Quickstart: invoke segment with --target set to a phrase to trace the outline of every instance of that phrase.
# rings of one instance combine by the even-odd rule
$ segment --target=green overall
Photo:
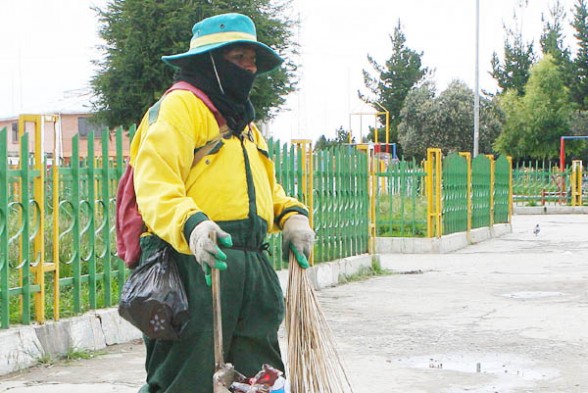
[[[234,247],[222,249],[227,255],[228,268],[221,272],[222,319],[225,362],[233,364],[236,370],[248,377],[254,376],[265,363],[284,371],[278,341],[277,332],[284,316],[284,299],[277,275],[265,253],[260,249],[262,237],[266,232],[261,228],[252,237],[250,219],[239,222],[219,223],[220,227],[232,235]],[[189,304],[190,320],[179,341],[165,341],[145,339],[147,354],[146,358],[147,384],[140,389],[140,393],[212,393],[212,376],[214,372],[214,355],[211,288],[206,285],[203,271],[193,256],[173,252],[186,289]],[[166,243],[154,235],[141,238],[142,261]]]

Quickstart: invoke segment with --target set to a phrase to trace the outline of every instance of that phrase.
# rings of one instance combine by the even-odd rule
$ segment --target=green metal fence
[[[427,207],[430,202],[436,205],[435,198],[427,198],[425,182],[431,182],[432,194],[441,196],[440,211],[431,211],[432,217],[440,216],[441,229],[438,236],[467,231],[473,228],[487,227],[497,223],[507,223],[510,219],[511,193],[510,195],[511,176],[510,163],[507,157],[499,157],[495,162],[492,157],[481,155],[471,162],[469,153],[454,153],[442,158],[440,173],[435,173],[435,165],[427,166],[432,173],[428,173],[418,164],[402,161],[390,164],[381,164],[376,172],[377,192],[376,200],[377,212],[377,236],[408,237],[427,237]],[[441,180],[438,184],[439,190],[434,189],[437,177]]]
[[[472,228],[478,228],[490,226],[491,209],[493,208],[492,203],[491,182],[492,178],[491,165],[490,159],[483,155],[479,155],[472,160]]]
[[[71,290],[72,312],[77,313],[90,309],[110,306],[118,302],[118,290],[124,282],[126,273],[123,263],[115,256],[114,219],[114,197],[116,193],[116,186],[123,170],[122,149],[122,138],[117,138],[117,159],[112,160],[108,157],[109,133],[102,133],[102,151],[99,155],[95,150],[94,138],[92,134],[88,135],[86,159],[80,159],[79,136],[74,136],[72,143],[72,156],[70,164],[59,168],[60,183],[59,206],[60,227],[57,236],[59,240],[59,261],[61,269],[60,287],[66,292]]]
[[[6,328],[15,323],[29,324],[32,320],[45,321],[45,314],[54,319],[78,314],[87,310],[115,305],[128,271],[115,255],[114,214],[116,187],[125,164],[122,148],[122,129],[116,130],[114,143],[109,140],[109,133],[102,133],[100,152],[96,150],[93,135],[88,135],[86,151],[80,151],[79,136],[73,137],[71,161],[56,163],[56,172],[52,171],[54,164],[45,163],[43,200],[36,200],[31,185],[40,174],[27,159],[16,169],[8,168],[6,129],[0,131],[0,181],[3,185],[0,200],[0,328]],[[367,252],[368,234],[368,208],[369,204],[367,158],[364,153],[348,148],[338,148],[313,154],[294,145],[269,140],[269,150],[275,164],[277,178],[288,194],[306,201],[311,193],[317,239],[314,262],[322,262]],[[269,238],[275,269],[282,269],[280,234]],[[21,157],[29,157],[29,136],[26,132],[21,139]],[[45,206],[43,234],[39,234],[41,205]],[[314,172],[304,165],[308,154],[316,158],[308,160],[315,168]],[[109,147],[112,143],[116,144],[116,156],[108,157]],[[35,254],[36,245],[40,240],[44,257]],[[315,187],[303,187],[310,174]]]
[[[521,206],[538,206],[562,204],[566,205],[569,201],[569,194],[570,176],[571,170],[567,166],[562,173],[558,163],[550,161],[537,161],[535,162],[528,162],[516,163],[513,169],[513,204]]]
[[[427,228],[427,201],[425,193],[425,180],[426,173],[423,166],[413,161],[393,161],[389,163],[383,162],[377,163],[377,167],[375,172],[376,180],[376,235],[387,237],[421,237],[426,236]]]
[[[368,160],[366,154],[350,146],[342,146],[316,152],[313,157],[314,211],[314,226],[317,236],[317,240],[314,256],[316,262],[331,261],[336,259],[364,253],[368,251],[368,212],[369,206],[368,183]]]
[[[495,177],[494,178],[494,223],[508,223],[512,212],[511,185],[512,173],[510,160],[505,156],[501,156],[495,161],[494,170]]]
[[[17,168],[8,167],[7,132],[5,128],[0,133],[0,269],[0,328],[6,328],[15,323],[29,324],[32,320],[45,321],[45,314],[54,319],[78,314],[87,310],[115,305],[128,271],[115,255],[114,214],[116,188],[126,162],[122,151],[123,129],[116,130],[113,141],[103,132],[97,145],[93,135],[88,135],[85,151],[80,151],[80,138],[73,137],[71,161],[62,162],[45,161],[40,171],[31,156],[28,133],[22,135],[20,157],[26,157]],[[312,207],[311,217],[317,236],[313,261],[320,262],[366,253],[373,236],[427,236],[427,199],[425,183],[428,176],[423,166],[412,161],[383,161],[366,149],[360,150],[350,146],[341,146],[313,152],[309,143],[295,141],[291,144],[268,140],[269,155],[274,161],[277,179],[283,186],[287,194],[295,196]],[[486,156],[478,156],[472,163],[471,191],[468,191],[467,160],[458,155],[451,155],[444,160],[442,173],[431,177],[442,176],[443,234],[468,230],[468,212],[467,195],[471,193],[474,227],[490,225],[492,208],[495,222],[504,222],[509,219],[508,185],[510,179],[508,161],[498,158],[494,174],[491,162]],[[282,269],[280,235],[273,235],[268,238],[275,268]],[[109,148],[113,143],[117,154],[109,158]],[[44,182],[41,192],[37,187],[40,179]]]
[[[442,211],[443,235],[459,232],[465,232],[468,228],[468,200],[469,196],[468,177],[468,163],[466,158],[456,153],[452,153],[443,159],[443,169],[442,180],[443,184],[442,195]]]

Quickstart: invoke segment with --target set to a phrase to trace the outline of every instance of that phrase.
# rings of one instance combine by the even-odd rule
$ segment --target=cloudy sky
[[[363,90],[362,69],[370,69],[366,59],[368,53],[382,64],[391,54],[390,36],[399,20],[406,35],[408,47],[423,53],[424,65],[435,70],[434,79],[441,90],[454,79],[460,79],[473,88],[475,81],[475,34],[476,0],[364,0],[360,1],[322,0],[294,0],[293,18],[301,18],[301,27],[295,34],[301,45],[301,54],[297,60],[301,67],[300,91],[289,97],[286,109],[271,124],[271,132],[282,139],[299,138],[315,139],[322,134],[333,138],[338,127],[358,129],[361,123],[365,133],[374,116],[349,115],[369,110],[357,100],[357,90]],[[1,0],[0,8],[0,118],[23,113],[63,111],[80,109],[88,100],[89,80],[94,71],[91,61],[98,58],[98,21],[90,6],[104,4],[106,0]],[[496,50],[501,56],[505,37],[503,24],[514,26],[513,11],[519,9],[518,24],[526,40],[538,40],[542,30],[541,13],[547,14],[553,0],[528,0],[528,6],[521,11],[517,6],[522,0],[480,0],[480,88],[493,91],[497,88],[489,74],[491,53]],[[570,19],[575,0],[560,0]],[[567,43],[573,44],[572,30],[567,30]]]

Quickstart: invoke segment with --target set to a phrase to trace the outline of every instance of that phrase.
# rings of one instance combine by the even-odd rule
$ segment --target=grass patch
[[[377,197],[376,206],[377,236],[386,237],[425,237],[427,230],[427,201],[425,197],[421,195],[415,195],[407,197],[399,195],[381,195]]]
[[[86,360],[94,358],[94,357],[106,354],[105,350],[92,351],[88,350],[81,350],[73,348],[70,348],[66,354],[61,358],[67,362],[70,362],[78,360]]]
[[[381,276],[385,276],[393,274],[393,272],[389,270],[382,268],[380,263],[376,258],[372,258],[372,264],[368,267],[362,267],[355,273],[351,275],[339,275],[339,284],[346,284],[366,280],[373,277]]]
[[[91,351],[93,350],[70,348],[66,353],[55,357],[48,353],[45,353],[37,359],[37,363],[39,366],[48,367],[52,366],[59,362],[63,362],[68,363],[73,362],[79,360],[86,360],[94,358],[103,355],[107,354],[107,350],[99,350]]]
[[[51,355],[47,353],[44,353],[42,356],[37,359],[38,366],[39,365],[47,367],[52,365],[56,362],[55,361]]]

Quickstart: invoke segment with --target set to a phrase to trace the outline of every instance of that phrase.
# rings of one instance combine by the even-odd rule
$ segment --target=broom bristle
[[[290,383],[291,393],[344,393],[353,391],[338,353],[334,339],[305,270],[299,267],[292,253],[290,253],[289,264],[289,279],[286,300],[286,310],[285,325],[287,337],[288,353],[287,359],[288,377]]]

